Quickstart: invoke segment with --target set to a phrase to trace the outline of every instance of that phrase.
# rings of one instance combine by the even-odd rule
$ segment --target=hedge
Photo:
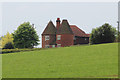
[[[21,49],[15,48],[17,49],[2,49],[0,52],[0,53],[4,54],[5,53],[10,53],[17,52],[28,51],[41,50],[43,48],[37,48],[29,49],[25,48],[27,49]]]

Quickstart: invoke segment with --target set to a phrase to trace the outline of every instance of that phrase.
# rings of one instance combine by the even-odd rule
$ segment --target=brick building
[[[49,22],[42,34],[42,48],[61,47],[69,46],[73,45],[84,44],[88,44],[89,42],[89,37],[90,35],[85,33],[85,32],[80,29],[75,25],[69,25],[68,21],[66,20],[62,20],[62,21],[61,23],[60,18],[57,18],[56,23],[56,28],[55,26],[52,22],[52,21]]]

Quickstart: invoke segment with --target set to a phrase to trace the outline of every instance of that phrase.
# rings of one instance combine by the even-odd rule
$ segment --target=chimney
[[[57,31],[60,26],[60,18],[57,18],[56,23],[56,25]]]

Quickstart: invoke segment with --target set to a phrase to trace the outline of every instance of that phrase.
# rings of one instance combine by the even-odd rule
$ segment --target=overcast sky
[[[16,30],[18,26],[24,22],[30,21],[28,22],[33,23],[34,23],[36,28],[37,34],[38,32],[39,37],[41,37],[41,34],[45,28],[47,24],[51,19],[56,26],[56,19],[58,16],[61,20],[63,19],[67,19],[70,25],[76,25],[81,29],[87,33],[90,33],[92,30],[92,28],[98,27],[104,24],[104,23],[108,23],[112,25],[113,27],[117,27],[117,23],[116,23],[118,19],[118,3],[116,2],[75,2],[61,2],[57,3],[53,2],[44,3],[40,2],[21,2],[15,3],[17,2],[10,2],[6,3],[3,3],[2,6],[2,35],[4,35],[8,32],[7,31],[11,33],[15,31],[13,30]]]

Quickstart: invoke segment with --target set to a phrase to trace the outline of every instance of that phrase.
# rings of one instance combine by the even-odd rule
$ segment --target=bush
[[[119,34],[117,34],[115,42],[120,42],[120,31]],[[117,30],[117,32],[118,32],[118,31]]]
[[[14,49],[14,44],[13,46],[12,42],[8,42],[8,44],[7,42],[3,48],[4,49]]]
[[[13,38],[12,33],[11,35],[8,31],[7,34],[1,37],[0,40],[0,48],[4,48],[5,46],[6,44],[6,46],[8,45],[12,45],[10,44],[13,43],[11,44],[15,44],[13,42]],[[8,42],[11,42],[12,43],[10,43]],[[8,44],[7,44],[7,43],[8,43]]]
[[[116,36],[117,32],[115,28],[114,28],[110,25],[106,23],[105,24],[98,28],[93,29],[91,34],[90,37],[90,43],[93,44],[107,43],[110,43],[115,41]]]
[[[30,49],[24,48],[26,49],[21,49],[15,48],[17,49],[2,49],[2,54],[6,53],[10,53],[19,52],[30,51],[41,50],[43,48],[36,48]]]

